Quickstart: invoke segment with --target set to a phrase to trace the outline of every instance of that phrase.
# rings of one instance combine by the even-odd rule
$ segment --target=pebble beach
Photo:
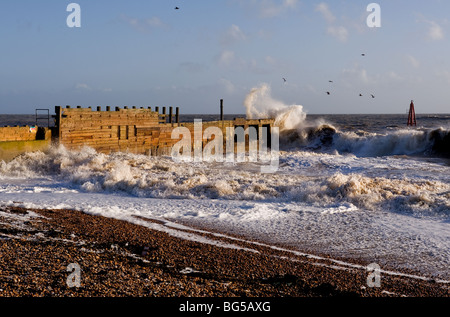
[[[209,298],[248,297],[280,298],[311,297],[449,297],[449,285],[432,279],[418,279],[405,274],[381,275],[381,287],[367,287],[368,274],[366,270],[339,266],[325,255],[316,258],[301,256],[256,244],[250,246],[233,239],[234,244],[241,244],[239,248],[226,248],[173,237],[166,233],[153,230],[124,221],[86,214],[80,211],[66,210],[34,210],[17,207],[1,207],[3,215],[0,219],[0,297],[147,297],[168,298],[191,297]],[[72,272],[68,267],[72,262],[80,267],[80,283],[78,287],[69,285],[68,278]],[[228,239],[217,235],[209,235],[215,239]]]

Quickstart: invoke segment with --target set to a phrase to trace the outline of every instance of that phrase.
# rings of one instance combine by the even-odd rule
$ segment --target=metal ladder
[[[36,109],[35,113],[36,115],[36,126],[39,126],[38,122],[40,121],[38,120],[47,120],[47,128],[51,127],[50,126],[50,114],[49,109]],[[39,114],[39,112],[47,112],[44,114]]]

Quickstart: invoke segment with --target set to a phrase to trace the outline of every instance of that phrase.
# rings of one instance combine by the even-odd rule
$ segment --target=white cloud
[[[278,65],[278,61],[273,57],[271,56],[267,56],[264,58],[264,62],[269,65],[273,66],[277,66]]]
[[[219,81],[219,83],[224,89],[227,93],[231,94],[235,92],[236,91],[236,87],[235,86],[230,80],[223,78],[222,77]]]
[[[334,23],[336,19],[336,18],[330,10],[327,4],[325,3],[321,3],[316,6],[316,11],[321,13],[325,20],[329,23]]]
[[[83,83],[77,83],[75,86],[76,90],[77,89],[92,90],[91,89],[87,84]]]
[[[228,31],[229,36],[236,40],[245,40],[246,37],[244,33],[240,30],[239,26],[233,24]]]
[[[100,92],[109,93],[107,92],[112,92],[112,88],[102,88],[92,87],[85,83],[78,83],[76,84],[75,85],[75,89],[81,91],[87,91]]]
[[[222,36],[221,42],[225,45],[233,44],[234,43],[245,40],[247,37],[239,27],[239,26],[233,24]]]
[[[349,34],[348,30],[345,27],[341,26],[329,26],[327,29],[327,33],[342,42],[346,42],[348,38]]]
[[[429,21],[430,26],[428,30],[428,37],[432,40],[436,40],[434,41],[441,40],[446,36],[444,36],[444,32],[441,26],[437,24],[437,23],[433,21]]]
[[[284,0],[281,4],[275,3],[273,2],[275,1],[267,0],[263,0],[259,2],[261,3],[260,12],[261,16],[266,18],[275,17],[281,14],[286,11],[286,10],[295,8],[297,4],[298,0]]]
[[[216,64],[220,67],[226,68],[230,70],[241,72],[247,72],[255,74],[267,74],[275,68],[276,68],[279,63],[273,58],[269,56],[264,57],[261,61],[254,58],[245,59],[237,55],[234,51],[228,50],[224,50],[214,58]]]
[[[266,74],[268,71],[269,70],[265,68],[260,66],[260,65],[256,59],[251,59],[250,61],[245,64],[245,65],[250,72],[256,74]]]
[[[414,57],[410,55],[408,55],[406,56],[407,60],[412,67],[416,68],[420,67],[420,61],[418,60]]]
[[[387,76],[394,81],[402,81],[403,79],[403,77],[396,73],[397,72],[391,71],[389,72],[388,72]]]
[[[243,6],[250,7],[254,11],[256,10],[261,18],[271,18],[279,16],[287,11],[291,9],[295,9],[299,1],[297,0],[237,0],[238,3]]]
[[[259,30],[257,34],[258,37],[262,39],[272,39],[274,35],[272,32],[273,31],[267,30]]]
[[[226,50],[224,51],[223,51],[218,55],[216,59],[219,66],[228,66],[232,64],[235,59],[235,53],[234,51]]]
[[[361,83],[365,84],[374,83],[374,80],[371,78],[369,76],[366,69],[362,68],[361,67],[360,65],[356,64],[351,68],[346,68],[342,70],[343,77],[346,81],[346,82],[352,86],[356,84],[361,84]]]
[[[148,32],[156,28],[164,27],[166,25],[157,17],[153,17],[144,19],[134,18],[128,16],[124,14],[123,13],[120,17],[121,20],[140,32]]]
[[[347,28],[341,25],[335,25],[336,20],[337,20],[335,16],[331,11],[326,3],[323,2],[319,4],[316,7],[315,11],[321,13],[321,14],[328,25],[327,30],[327,34],[332,36],[342,42],[346,42],[347,41],[349,36],[349,32]]]

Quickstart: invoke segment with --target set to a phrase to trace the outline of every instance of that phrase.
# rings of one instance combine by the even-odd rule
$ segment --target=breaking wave
[[[169,157],[152,157],[127,153],[101,154],[88,147],[76,152],[68,150],[61,146],[52,149],[46,154],[39,152],[25,154],[8,163],[0,163],[0,178],[5,177],[31,178],[50,177],[61,186],[72,188],[85,192],[95,192],[123,194],[138,197],[155,198],[206,199],[246,200],[281,202],[302,202],[314,206],[328,208],[341,204],[369,210],[379,209],[401,211],[417,214],[437,214],[448,216],[450,212],[450,185],[438,179],[433,180],[413,179],[391,179],[384,176],[370,177],[357,173],[347,174],[342,168],[335,171],[327,170],[326,163],[320,163],[327,158],[321,154],[316,162],[314,156],[308,157],[307,152],[297,152],[295,156],[285,152],[281,158],[281,166],[293,161],[294,170],[300,171],[302,162],[309,159],[310,169],[326,171],[314,176],[286,170],[273,174],[260,174],[249,169],[250,162],[231,165],[204,162],[198,163],[176,163]],[[347,159],[338,155],[329,155],[330,162]]]
[[[246,110],[247,119],[255,119],[270,118],[275,119],[275,124],[280,127],[280,131],[295,129],[300,129],[305,124],[306,114],[303,110],[303,106],[299,105],[291,105],[289,106],[280,101],[273,99],[271,95],[271,90],[269,84],[263,84],[259,87],[254,87],[246,97],[244,103]]]
[[[376,133],[370,133],[362,131],[356,132],[341,132],[332,126],[325,124],[320,126],[291,130],[282,132],[280,143],[284,145],[285,150],[301,147],[313,150],[317,150],[332,151],[340,153],[350,153],[360,157],[374,157],[400,155],[417,156],[425,156],[450,158],[450,131],[441,128],[437,129],[421,130],[412,130],[408,129],[392,131],[384,134]]]
[[[284,150],[297,150],[302,149],[331,151],[341,153],[351,153],[361,157],[401,155],[416,155],[437,156],[450,158],[450,131],[442,128],[425,130],[403,129],[396,130],[385,133],[371,133],[360,130],[353,132],[347,132],[341,131],[328,122],[319,119],[314,121],[308,120],[307,115],[301,105],[287,105],[281,101],[274,99],[271,95],[271,90],[269,84],[263,84],[258,87],[253,88],[247,96],[244,102],[248,119],[261,118],[275,118],[275,125],[280,126],[280,148]]]
[[[450,132],[442,129],[434,130],[400,130],[384,134],[378,134],[358,135],[355,133],[340,133],[335,136],[333,143],[336,149],[341,152],[349,152],[361,156],[379,156],[402,155],[417,155],[440,156],[449,157],[450,141]]]

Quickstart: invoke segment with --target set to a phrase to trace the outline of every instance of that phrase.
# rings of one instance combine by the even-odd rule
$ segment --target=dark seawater
[[[407,114],[340,114],[320,115],[312,114],[307,116],[307,121],[311,121],[322,120],[332,125],[342,131],[348,131],[363,130],[369,132],[381,132],[385,130],[390,130],[406,128]],[[39,115],[40,118],[36,122],[36,115],[32,114],[28,115],[8,115],[0,114],[0,126],[11,126],[36,125],[47,126],[47,120],[44,115]],[[450,130],[450,114],[417,114],[417,128],[433,129],[441,127],[446,130]],[[202,114],[180,114],[180,122],[190,122],[196,119],[201,119],[204,121],[212,121],[219,120],[219,115],[210,114],[206,115]],[[225,120],[232,120],[238,117],[245,118],[245,114],[225,114]],[[53,118],[50,117],[50,125],[53,126]]]
[[[341,131],[348,131],[363,130],[367,132],[372,132],[379,133],[388,130],[402,129],[407,128],[407,114],[345,114],[343,115],[308,115],[307,120],[323,119],[337,128]],[[450,130],[450,114],[422,114],[416,115],[417,121],[417,128],[429,129],[442,128],[446,130]]]
[[[0,114],[0,127],[9,126],[19,126],[32,125],[36,125],[36,116],[34,115],[21,115],[7,114],[9,115]],[[44,124],[39,119],[39,124],[43,125],[47,125],[47,120]]]
[[[399,155],[416,156],[426,156],[450,158],[450,114],[425,114],[417,115],[417,126],[407,127],[407,115],[392,114],[388,115],[379,114],[375,115],[360,115],[307,115],[305,125],[309,127],[309,134],[307,142],[301,145],[317,150],[331,149],[343,153],[352,153],[358,156],[366,157]]]
[[[310,150],[314,151],[335,150],[341,153],[353,153],[358,156],[365,156],[416,155],[434,156],[450,158],[450,114],[417,114],[417,127],[407,127],[407,114],[343,114],[315,115],[307,115],[304,124],[308,134],[307,140],[296,131],[282,137],[281,143],[292,149]],[[0,126],[21,126],[26,125],[53,126],[54,122],[51,116],[48,121],[46,116],[26,115],[0,115]],[[180,114],[180,122],[192,122],[196,119],[201,119],[206,122],[219,120],[219,115]],[[232,120],[238,117],[246,118],[245,114],[228,114],[224,116],[225,120]]]

